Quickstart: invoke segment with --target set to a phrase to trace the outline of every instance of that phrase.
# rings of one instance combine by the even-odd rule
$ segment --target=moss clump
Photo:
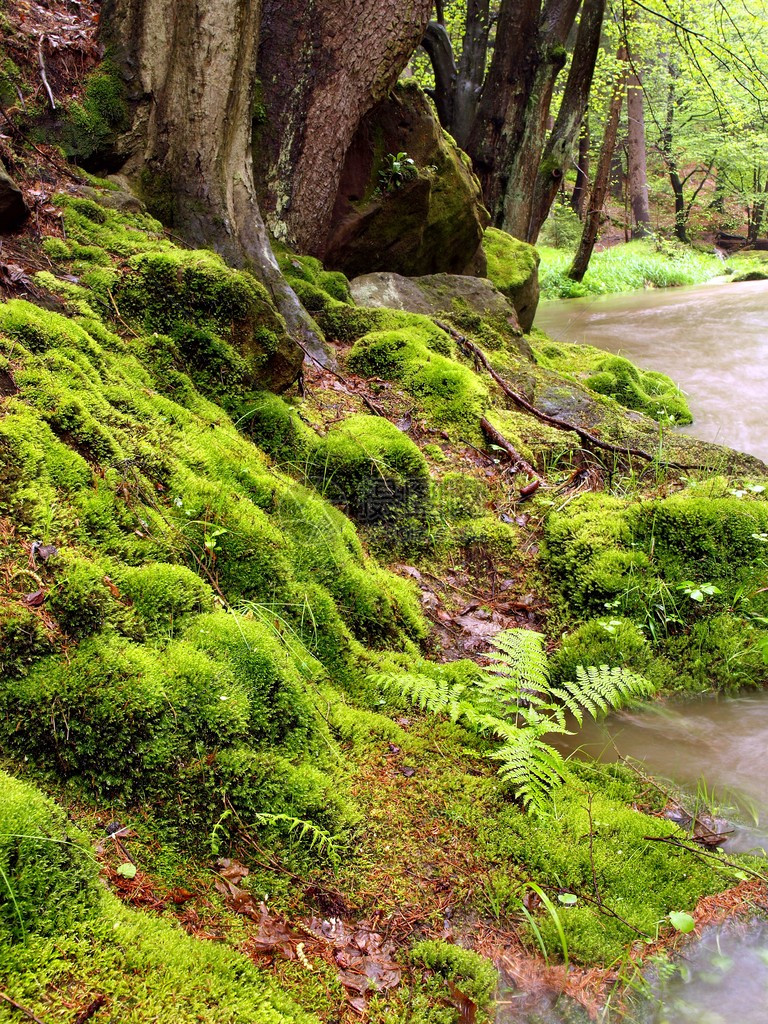
[[[41,656],[51,651],[52,644],[40,617],[19,601],[0,599],[0,677],[13,678],[20,676]]]
[[[0,961],[5,944],[21,941],[30,935],[49,935],[64,930],[83,917],[92,915],[100,900],[97,866],[83,842],[71,832],[63,812],[33,787],[0,771]]]
[[[621,665],[643,675],[647,674],[653,655],[646,637],[636,624],[627,619],[600,618],[587,622],[565,636],[561,646],[550,662],[551,678],[557,683],[575,679],[577,666]]]
[[[379,376],[400,382],[420,403],[428,417],[435,423],[454,424],[475,424],[487,405],[489,399],[487,387],[471,370],[456,361],[433,351],[429,346],[429,339],[419,328],[404,330],[373,332],[362,337],[355,345],[349,357],[349,365],[353,370],[371,376]]]
[[[612,786],[610,773],[622,770],[588,765],[574,769],[580,774],[554,793],[553,815],[537,819],[511,807],[501,811],[496,822],[489,825],[484,839],[488,852],[503,863],[523,865],[527,876],[544,888],[556,904],[571,958],[586,963],[611,963],[621,956],[627,944],[637,939],[637,929],[653,939],[669,911],[692,910],[701,896],[718,891],[723,885],[722,872],[663,843],[648,838],[685,837],[680,828],[668,821],[647,815],[626,804],[632,795],[625,785]],[[536,920],[551,955],[562,948],[554,921],[543,909]],[[518,904],[525,890],[521,881],[508,888],[509,910]],[[592,902],[597,877],[601,900],[624,921],[603,913]],[[578,897],[574,905],[559,905],[555,893],[571,893]]]
[[[423,519],[427,511],[429,491],[429,471],[426,461],[415,443],[393,424],[383,418],[365,415],[353,415],[332,428],[316,448],[308,474],[317,487],[336,504],[344,504],[358,521],[377,524],[412,516]]]
[[[278,263],[281,270],[307,310],[312,313],[321,312],[327,308],[333,308],[339,303],[347,304],[351,302],[349,283],[345,275],[337,271],[325,271],[320,260],[307,256],[297,256],[289,252],[283,251],[278,254]]]
[[[238,418],[242,428],[259,447],[270,454],[283,468],[294,469],[306,477],[306,469],[320,442],[319,436],[302,421],[296,409],[283,399],[266,391],[248,397]]]
[[[594,391],[612,398],[626,408],[643,412],[657,420],[672,420],[681,424],[692,423],[692,416],[684,395],[668,376],[658,372],[641,370],[623,357],[610,355],[589,345],[558,343],[547,340],[534,346],[537,362],[546,367],[585,384]]]
[[[116,70],[107,62],[86,80],[82,102],[73,101],[68,106],[65,124],[62,130],[62,140],[64,151],[69,158],[91,165],[105,158],[119,133],[128,127],[129,119],[125,88]]]
[[[487,276],[495,286],[513,302],[519,291],[537,270],[539,265],[539,256],[534,247],[513,237],[506,232],[495,228],[487,228],[484,235],[483,246],[487,262]]]
[[[411,959],[416,963],[422,965],[439,977],[454,984],[467,999],[474,1003],[482,1019],[486,1019],[486,1013],[491,1003],[498,981],[498,973],[489,960],[479,954],[456,945],[439,940],[425,940],[416,944],[411,951]]]

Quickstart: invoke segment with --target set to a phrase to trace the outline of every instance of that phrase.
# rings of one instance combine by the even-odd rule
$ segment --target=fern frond
[[[341,845],[338,838],[313,822],[305,819],[300,819],[284,813],[274,813],[261,812],[254,814],[254,823],[265,824],[273,824],[279,827],[283,826],[290,836],[298,831],[298,841],[309,839],[308,846],[310,850],[316,848],[321,854],[325,855],[334,867],[338,867],[340,861]]]
[[[549,674],[543,634],[530,630],[515,628],[500,632],[490,641],[495,650],[490,656],[493,662],[490,672],[495,676],[511,680],[516,691],[547,692],[549,684]]]
[[[545,813],[549,806],[551,791],[562,783],[566,769],[564,759],[560,752],[542,740],[535,730],[526,728],[519,730],[514,738],[492,754],[493,759],[501,762],[498,771],[501,778],[512,786],[517,797],[528,810],[539,814]]]
[[[551,692],[574,716],[578,722],[582,723],[585,712],[595,719],[611,710],[619,709],[633,699],[649,695],[653,689],[652,684],[643,677],[625,668],[603,665],[598,667],[592,666],[577,666],[576,672],[577,680],[563,683],[560,687],[553,687]]]

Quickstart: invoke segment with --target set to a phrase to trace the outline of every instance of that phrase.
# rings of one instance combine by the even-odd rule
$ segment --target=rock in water
[[[16,229],[22,224],[29,214],[29,210],[21,192],[6,171],[1,161],[0,163],[0,234],[7,233]]]
[[[481,188],[467,157],[440,126],[424,93],[414,82],[401,83],[364,118],[348,151],[334,210],[332,226],[324,250],[324,263],[351,276],[384,270],[414,276],[444,273],[485,272],[481,244],[489,216],[482,203]],[[386,179],[386,167],[401,154],[412,160],[416,175]],[[477,267],[478,252],[483,266]]]

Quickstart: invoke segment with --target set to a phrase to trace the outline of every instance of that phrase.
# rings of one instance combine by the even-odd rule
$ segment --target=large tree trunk
[[[628,139],[628,179],[633,221],[632,238],[645,237],[651,231],[651,224],[647,175],[643,87],[636,73],[629,77],[627,89]]]
[[[626,76],[622,74],[615,85],[610,103],[603,142],[591,192],[581,240],[567,277],[580,283],[588,268],[598,233],[601,212],[608,192],[612,159],[616,144]],[[619,61],[626,61],[626,49],[622,46],[619,51]]]
[[[134,127],[122,143],[126,173],[137,178],[151,206],[161,207],[177,232],[191,243],[215,248],[234,266],[251,268],[269,289],[292,334],[318,361],[329,360],[308,316],[279,272],[257,203],[252,164],[251,127],[260,6],[255,0],[177,0],[170,16],[166,0],[105,0],[101,14],[102,38],[112,48],[122,66],[135,109]]]
[[[262,88],[263,118],[255,138],[255,157],[262,207],[267,223],[277,238],[308,252],[322,257],[346,152],[362,117],[388,92],[424,34],[432,4],[428,0],[263,0],[262,36],[257,69]]]
[[[490,24],[489,0],[467,0],[466,28],[464,33],[455,89],[455,96],[452,126],[450,130],[458,145],[465,149],[476,117],[486,71]]]
[[[468,149],[482,184],[486,201],[495,223],[511,233],[524,238],[527,232],[533,188],[542,152],[550,103],[555,80],[566,61],[565,42],[576,17],[580,0],[545,0],[543,6],[534,0],[502,0],[492,61],[479,104],[474,126],[468,141]]]
[[[527,241],[534,243],[548,214],[564,176],[571,163],[573,149],[586,112],[599,48],[606,0],[584,0],[577,37],[570,69],[558,115],[544,151],[535,186],[527,232]]]

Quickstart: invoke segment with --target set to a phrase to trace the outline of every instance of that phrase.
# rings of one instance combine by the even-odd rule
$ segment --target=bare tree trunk
[[[258,66],[265,116],[255,138],[256,172],[263,212],[271,231],[279,239],[315,255],[323,256],[345,156],[362,117],[388,92],[423,36],[432,6],[431,0],[263,0],[264,12]]]
[[[634,226],[632,232],[633,239],[643,237],[651,231],[651,224],[647,176],[643,86],[635,72],[628,78],[627,93],[628,135],[628,181]]]
[[[557,118],[543,154],[536,181],[526,239],[534,244],[548,214],[564,176],[572,160],[572,153],[587,107],[598,52],[605,9],[605,0],[584,0],[571,66]]]
[[[539,60],[523,113],[522,130],[514,144],[509,146],[504,155],[502,166],[504,189],[500,220],[502,228],[514,236],[523,239],[527,238],[536,180],[543,150],[549,111],[555,80],[567,61],[565,42],[574,23],[580,0],[548,0],[543,9],[536,45]]]
[[[453,123],[450,130],[460,148],[466,148],[471,131],[476,117],[486,71],[486,66],[490,26],[489,0],[468,0],[466,27],[463,39],[456,86]]]
[[[437,21],[429,21],[421,45],[429,57],[433,70],[435,81],[433,97],[440,123],[447,131],[452,132],[454,117],[458,73],[451,39],[444,25]]]
[[[583,233],[572,265],[568,273],[568,277],[579,282],[583,279],[589,264],[597,237],[601,213],[608,190],[612,157],[615,149],[625,83],[625,72],[615,84],[610,103],[603,142],[585,219]],[[622,45],[618,55],[620,61],[626,61],[626,50]]]
[[[589,189],[590,136],[588,112],[581,126],[579,137],[579,146],[576,179],[571,197],[571,206],[578,216],[583,219],[585,202]]]
[[[123,142],[126,173],[136,176],[149,198],[161,201],[178,233],[191,243],[213,247],[235,266],[251,268],[269,289],[291,332],[320,362],[328,358],[310,320],[277,268],[256,198],[251,151],[251,125],[260,7],[254,0],[177,0],[170,19],[165,0],[105,0],[101,14],[102,39],[112,47],[122,65],[135,110],[133,129]]]

